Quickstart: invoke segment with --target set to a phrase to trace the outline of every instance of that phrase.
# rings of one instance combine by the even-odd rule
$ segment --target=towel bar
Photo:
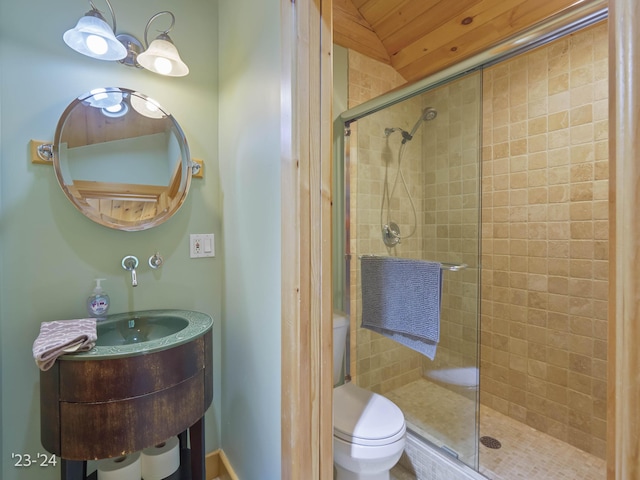
[[[444,270],[456,272],[459,271],[466,269],[469,266],[466,264],[442,263],[441,265],[441,269]]]
[[[443,262],[441,264],[441,269],[443,270],[455,272],[463,270],[469,267],[466,263],[459,264]],[[364,257],[382,257],[382,255],[359,255],[358,258],[361,259]],[[350,254],[349,257],[350,259]]]

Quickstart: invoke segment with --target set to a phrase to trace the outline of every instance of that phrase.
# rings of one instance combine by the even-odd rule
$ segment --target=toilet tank
[[[333,384],[335,385],[340,382],[342,370],[344,362],[344,357],[346,346],[346,339],[349,326],[349,320],[346,314],[339,312],[334,312],[333,317],[333,380]]]

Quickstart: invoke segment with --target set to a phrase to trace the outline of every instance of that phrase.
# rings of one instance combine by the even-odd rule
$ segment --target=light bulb
[[[106,53],[108,49],[108,45],[106,41],[103,37],[96,35],[87,35],[86,44],[90,51],[97,55],[102,55]]]
[[[120,112],[123,108],[123,104],[122,103],[108,107],[107,107],[104,109],[111,113],[116,113]]]
[[[154,60],[154,65],[157,72],[161,74],[165,75],[169,74],[172,70],[172,66],[171,62],[167,59],[162,57],[159,57]]]

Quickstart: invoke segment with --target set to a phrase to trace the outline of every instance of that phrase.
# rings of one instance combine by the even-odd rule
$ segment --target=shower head
[[[436,109],[432,107],[428,107],[423,110],[422,116],[422,120],[425,121],[430,121],[436,118],[436,117],[438,113]]]
[[[407,141],[412,139],[414,135],[423,122],[430,121],[436,118],[437,114],[437,110],[432,107],[426,107],[423,111],[420,117],[409,134],[409,138],[404,137],[406,138],[402,141]]]

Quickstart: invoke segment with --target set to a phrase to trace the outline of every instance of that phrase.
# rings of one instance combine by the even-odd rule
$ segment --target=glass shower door
[[[474,72],[357,120],[349,126],[352,133],[348,141],[351,250],[350,311],[357,325],[352,373],[358,385],[386,396],[401,408],[411,431],[477,469],[479,387],[479,342],[480,176],[481,74]],[[362,300],[360,258],[364,255],[390,256],[441,262],[443,266],[439,343],[433,360],[380,334],[361,327]]]

